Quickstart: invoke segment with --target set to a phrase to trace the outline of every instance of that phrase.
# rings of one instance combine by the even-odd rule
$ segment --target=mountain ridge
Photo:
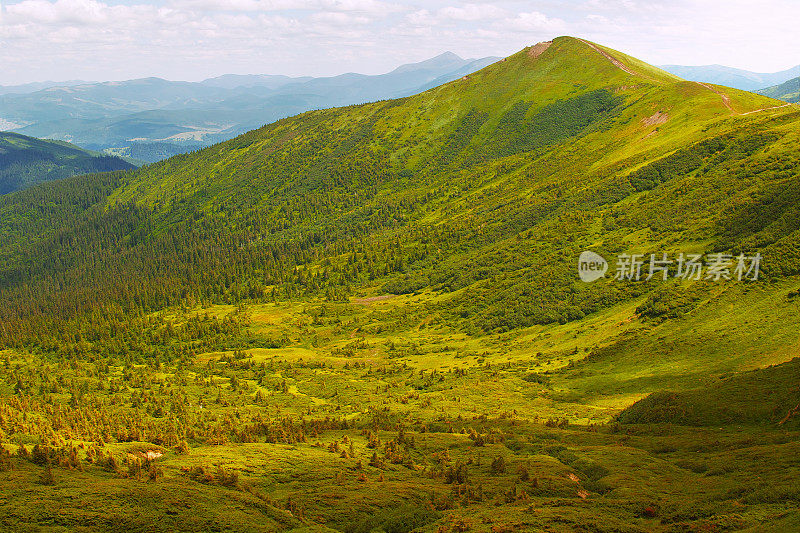
[[[771,73],[759,73],[716,64],[714,65],[695,66],[673,65],[662,65],[661,68],[690,81],[708,82],[750,91],[758,90],[782,83],[800,74],[800,65],[782,71]]]
[[[132,80],[48,88],[31,94],[0,96],[0,125],[29,136],[66,140],[94,150],[129,156],[147,154],[149,149],[134,144],[172,144],[172,153],[179,153],[224,140],[278,119],[307,110],[405,96],[423,89],[435,79],[442,84],[481,67],[495,59],[469,60],[444,54],[426,61],[404,65],[386,74],[369,76],[352,73],[329,77],[231,76],[199,82],[173,82],[155,77]],[[158,150],[152,152],[169,154],[170,150]]]
[[[705,131],[726,131],[726,121],[734,117],[757,125],[761,110],[776,107],[772,99],[734,90],[719,90],[693,82],[677,81],[656,69],[638,64],[619,52],[571,38],[559,38],[535,60],[524,50],[469,76],[406,99],[311,112],[281,121],[187,156],[177,156],[127,175],[107,199],[106,209],[133,203],[150,211],[156,225],[176,218],[199,216],[225,205],[231,230],[246,221],[256,206],[269,212],[299,205],[301,189],[321,195],[323,183],[332,186],[344,179],[340,214],[335,210],[319,214],[320,228],[348,227],[371,210],[384,211],[371,203],[385,200],[399,209],[396,187],[405,182],[398,176],[429,176],[436,182],[455,172],[453,156],[468,168],[482,168],[491,173],[505,158],[522,168],[531,165],[523,155],[530,152],[538,155],[534,166],[543,170],[556,163],[547,153],[569,139],[578,146],[600,142],[605,146],[584,170],[601,180],[628,179],[614,176],[616,166],[637,168],[651,163],[680,147],[707,138]],[[498,135],[508,120],[532,121],[532,135],[542,140],[533,142],[512,131]],[[275,229],[271,241],[284,235],[291,240],[311,229],[295,223],[281,230],[275,219],[267,224]],[[375,173],[366,205],[356,176]],[[556,121],[544,129],[535,122],[567,112],[572,127]],[[332,145],[316,155],[304,143],[319,136]],[[417,216],[441,218],[444,209],[434,201]],[[562,168],[583,168],[583,156],[558,162]],[[320,167],[292,164],[301,155]],[[238,197],[247,198],[248,210],[234,209]],[[629,68],[644,74],[629,74],[613,61],[627,62]],[[403,193],[410,201],[420,193],[415,186]],[[615,137],[605,141],[607,127],[615,128]],[[374,144],[376,132],[382,130],[380,148]],[[394,131],[394,122],[411,125]],[[425,139],[432,141],[408,144],[410,139]],[[208,171],[208,161],[215,161],[213,173]],[[353,174],[354,183],[348,185],[346,176]],[[353,165],[347,173],[339,165]],[[783,113],[783,108],[762,113]],[[265,175],[259,168],[272,168]]]
[[[36,184],[81,174],[131,169],[135,166],[119,158],[89,151],[62,141],[47,141],[8,132],[0,132],[0,195],[10,193]]]
[[[767,96],[785,101],[789,103],[796,103],[800,102],[800,76],[777,85],[756,91],[758,93]]]
[[[559,36],[415,96],[301,113],[205,148],[133,170],[72,177],[0,196],[0,466],[14,471],[0,480],[9,501],[2,512],[33,528],[57,520],[24,499],[32,493],[57,514],[58,523],[160,530],[226,528],[233,530],[442,531],[535,529],[633,531],[797,529],[798,514],[798,314],[800,310],[800,108],[745,91],[679,79],[618,51],[577,38]],[[579,258],[588,250],[608,262],[607,274],[590,283],[581,280]],[[759,276],[738,279],[734,269],[741,256],[761,258]],[[685,276],[685,256],[699,256],[700,276]],[[647,276],[657,260],[667,273]]]

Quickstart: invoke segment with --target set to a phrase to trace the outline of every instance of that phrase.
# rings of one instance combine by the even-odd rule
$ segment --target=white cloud
[[[26,0],[19,3],[5,6],[6,17],[3,23],[53,24],[92,25],[103,24],[109,22],[109,13],[113,8],[93,0],[58,0],[53,3],[43,0]],[[128,9],[123,7],[122,11]]]
[[[565,34],[586,37],[654,63],[702,64],[718,63],[761,71],[779,70],[800,63],[795,26],[800,17],[799,0],[764,0],[758,3],[740,0],[551,0],[534,3],[520,0],[481,1],[415,0],[0,0],[0,71],[6,84],[53,78],[118,79],[152,75],[196,79],[228,72],[327,75],[346,71],[385,72],[403,62],[421,60],[449,49],[465,57],[508,55],[531,43]]]
[[[408,14],[406,17],[407,22],[413,25],[422,26],[427,26],[432,24],[436,21],[436,17],[432,13],[426,9],[421,9]]]
[[[510,31],[523,32],[540,32],[545,31],[557,33],[566,29],[566,24],[562,20],[555,18],[550,18],[544,14],[539,12],[534,11],[532,12],[523,12],[518,14],[514,17],[506,19],[500,23],[501,27]]]
[[[298,9],[308,9],[311,2],[302,0],[173,0],[167,3],[172,8],[185,10],[206,11],[228,11],[251,12],[263,11],[264,12]]]
[[[437,13],[439,18],[456,20],[461,21],[485,21],[499,18],[506,15],[507,11],[492,4],[467,4],[462,7],[452,6],[448,6],[440,9]]]
[[[343,27],[353,25],[364,25],[370,23],[370,18],[363,16],[340,12],[318,12],[310,16],[308,20],[326,25]]]
[[[401,8],[397,5],[377,0],[171,0],[170,5],[176,8],[203,11],[228,11],[251,12],[264,12],[298,10],[373,13],[377,14],[394,12]]]
[[[315,8],[319,9],[337,11],[362,12],[369,13],[387,13],[396,11],[401,9],[399,5],[373,0],[321,0]]]

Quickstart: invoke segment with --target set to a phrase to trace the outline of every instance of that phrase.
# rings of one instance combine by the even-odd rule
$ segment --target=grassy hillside
[[[111,157],[87,151],[66,142],[43,140],[7,132],[0,132],[0,194],[5,194],[28,187],[35,184],[81,174],[85,174],[134,168],[132,165],[117,157]]]
[[[94,501],[95,490],[77,488],[76,479],[108,487],[112,509],[132,498],[147,516],[170,517],[152,527],[168,530],[196,496],[204,508],[191,528],[245,529],[379,531],[618,531],[789,530],[798,525],[796,370],[800,281],[799,110],[771,98],[714,85],[687,82],[612,49],[564,36],[527,49],[459,80],[409,98],[309,113],[286,119],[226,142],[135,170],[72,178],[0,197],[0,440],[7,451],[0,492],[29,496],[65,510],[57,517],[33,512],[17,497],[0,510],[5,522],[66,529],[82,516],[107,529],[99,514],[66,501]],[[760,279],[614,281],[614,258],[620,254],[762,254]],[[577,261],[584,249],[613,260],[608,276],[588,285],[578,280]],[[228,514],[219,497],[238,494],[237,514]],[[122,509],[126,529],[145,527]]]
[[[622,422],[635,423],[673,423],[696,426],[706,426],[721,422],[726,424],[745,423],[760,425],[797,425],[796,415],[800,412],[800,391],[797,386],[800,381],[800,359],[796,358],[780,365],[729,376],[720,376],[720,380],[709,388],[690,390],[681,393],[661,392],[649,396],[625,410],[619,418]]]
[[[760,94],[788,102],[793,103],[800,102],[800,77],[796,77],[783,83],[757,91]]]

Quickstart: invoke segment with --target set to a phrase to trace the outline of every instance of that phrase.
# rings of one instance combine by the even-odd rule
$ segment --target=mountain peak
[[[447,51],[433,57],[432,60],[445,59],[449,59],[462,60],[462,58],[453,52],[451,51]]]
[[[460,67],[469,62],[451,51],[447,51],[431,58],[420,62],[405,64],[398,67],[390,73],[397,74],[418,70],[439,69],[451,67],[455,69]]]
[[[584,82],[592,85],[605,84],[617,78],[621,81],[625,78],[635,76],[655,83],[680,81],[680,78],[626,54],[582,38],[570,36],[559,36],[550,41],[543,41],[527,47],[502,61],[520,62],[529,68],[533,67],[531,60],[535,61],[535,68],[548,76],[556,75],[565,81]]]

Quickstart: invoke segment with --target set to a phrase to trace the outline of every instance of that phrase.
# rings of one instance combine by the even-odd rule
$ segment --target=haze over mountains
[[[0,128],[35,137],[65,140],[93,150],[108,150],[115,154],[151,161],[223,140],[279,119],[313,109],[355,104],[410,95],[481,69],[500,58],[463,59],[449,52],[419,63],[404,65],[386,74],[371,76],[352,73],[322,78],[263,75],[227,75],[198,82],[175,82],[156,78],[52,87],[24,94],[10,93],[0,96]]]
[[[372,76],[351,73],[321,78],[274,75],[225,75],[198,82],[167,81],[156,77],[116,82],[89,83],[76,80],[61,83],[43,82],[0,88],[0,129],[40,138],[64,140],[86,148],[147,162],[157,161],[173,155],[219,142],[273,121],[309,110],[360,103],[415,94],[477,71],[500,58],[464,59],[448,52],[425,61],[401,66],[387,74]],[[700,67],[668,65],[664,69],[685,79],[709,82],[746,90],[762,89],[779,84],[800,73],[800,66],[779,73],[763,74],[715,65]],[[777,92],[766,93],[780,98]]]
[[[773,73],[758,73],[720,65],[692,66],[670,65],[662,65],[661,68],[686,80],[712,83],[744,90],[753,91],[780,84],[800,75],[800,65],[791,68],[786,70]]]
[[[7,94],[27,94],[53,87],[67,87],[77,85],[83,85],[93,83],[85,80],[69,80],[65,81],[52,81],[34,82],[18,85],[12,85],[4,86],[0,85],[0,95]]]

